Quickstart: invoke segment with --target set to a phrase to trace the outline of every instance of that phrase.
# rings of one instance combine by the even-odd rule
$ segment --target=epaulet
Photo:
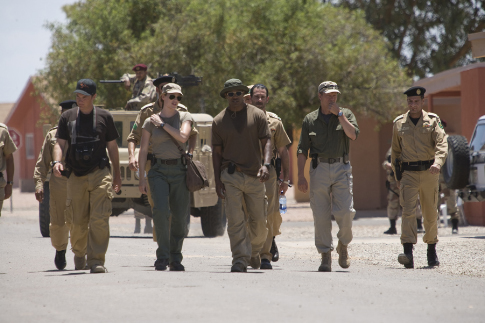
[[[393,122],[394,123],[399,120],[403,118],[404,116],[405,115],[400,115],[394,119]]]
[[[152,103],[147,104],[140,109],[140,111],[141,111],[148,108],[149,107],[153,106],[155,103],[156,102],[152,102]]]
[[[0,127],[2,127],[8,130],[7,124],[6,126],[4,123],[0,123]]]
[[[267,112],[270,117],[277,119],[281,121],[281,118],[276,114],[272,112],[267,111],[269,112]]]
[[[429,117],[438,118],[439,120],[439,116],[437,114],[430,112],[427,113]]]

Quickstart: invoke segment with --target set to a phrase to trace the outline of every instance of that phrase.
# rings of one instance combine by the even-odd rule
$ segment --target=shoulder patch
[[[0,127],[2,127],[8,130],[7,124],[6,126],[4,123],[0,123]]]
[[[401,115],[397,117],[393,120],[393,124],[394,123],[399,120],[405,117],[403,116],[405,115]]]
[[[276,114],[272,112],[267,111],[269,112],[267,112],[270,117],[277,119],[281,121],[281,118]]]
[[[140,111],[141,111],[153,106],[155,103],[156,102],[151,102],[153,103],[146,104],[146,105],[142,107]]]

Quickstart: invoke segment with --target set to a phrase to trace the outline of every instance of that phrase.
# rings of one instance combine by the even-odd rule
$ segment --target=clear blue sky
[[[65,15],[61,8],[63,5],[78,2],[74,0],[44,0],[40,1],[24,0],[17,0],[15,1],[1,1],[0,18],[0,65],[2,77],[0,79],[0,103],[17,101],[29,77],[36,74],[36,72],[44,67],[44,60],[48,52],[51,42],[50,32],[42,26],[47,22],[65,22]]]

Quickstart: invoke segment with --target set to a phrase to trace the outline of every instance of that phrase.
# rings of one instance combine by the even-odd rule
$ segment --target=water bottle
[[[285,214],[287,211],[287,203],[286,196],[285,196],[283,191],[280,192],[279,203],[279,208],[280,214]]]

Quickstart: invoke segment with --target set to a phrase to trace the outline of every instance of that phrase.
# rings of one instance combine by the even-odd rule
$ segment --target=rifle
[[[114,83],[124,83],[124,81],[120,80],[101,80],[98,82],[103,83],[111,84]]]
[[[193,75],[182,76],[176,72],[172,72],[171,75],[175,77],[176,81],[176,83],[182,87],[186,87],[197,86],[202,82],[202,77],[200,77]]]

